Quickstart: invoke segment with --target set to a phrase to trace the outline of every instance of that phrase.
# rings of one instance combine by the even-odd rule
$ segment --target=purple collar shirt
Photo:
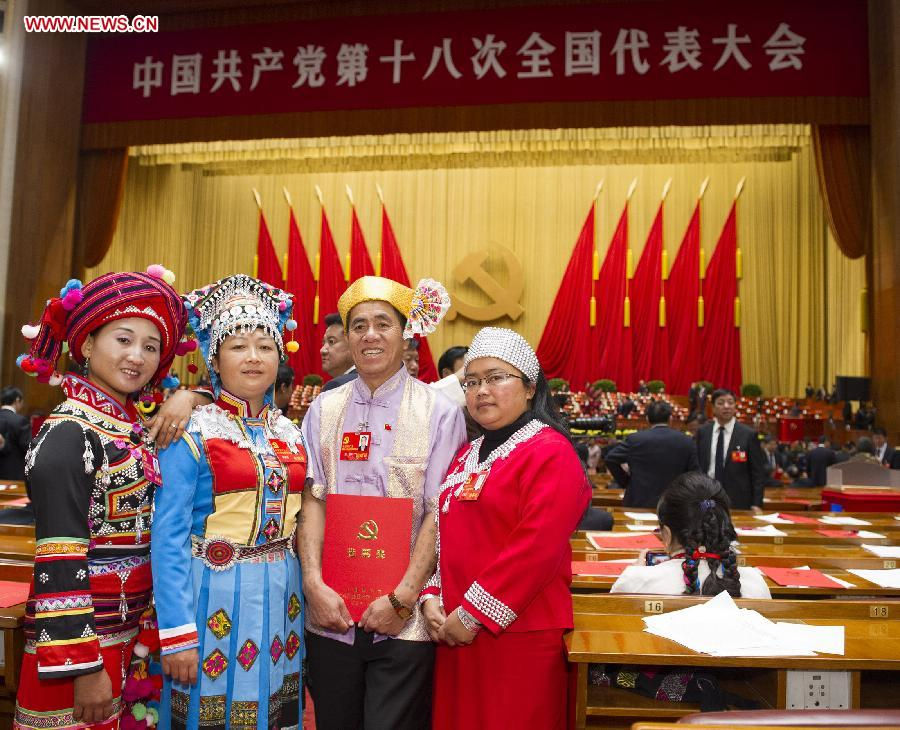
[[[424,518],[433,514],[439,495],[440,487],[458,450],[466,440],[465,422],[461,409],[430,386],[410,377],[404,365],[372,394],[361,377],[320,395],[313,401],[300,429],[309,448],[309,474],[312,478],[311,494],[317,499],[326,501],[329,494],[409,498],[414,502],[410,549],[411,553]],[[352,461],[339,459],[343,433],[371,433],[368,460]],[[429,641],[421,612],[417,611],[397,638],[409,640]],[[307,629],[317,634],[352,644],[355,637],[354,627],[343,634],[325,631],[311,624],[307,618]]]

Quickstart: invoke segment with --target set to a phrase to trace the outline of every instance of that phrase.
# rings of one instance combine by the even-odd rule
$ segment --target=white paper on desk
[[[863,530],[859,530],[857,533],[857,537],[861,538],[870,539],[882,539],[886,538],[886,535],[879,533],[871,531]]]
[[[862,544],[861,547],[881,558],[900,558],[900,546],[886,546],[878,545]]]
[[[739,609],[730,596],[724,591],[708,601],[682,610],[643,618],[646,632],[674,641],[694,651],[718,656],[812,656],[818,650],[833,653],[843,653],[843,627],[820,627],[786,624],[787,628],[781,628],[757,612],[749,609]]]
[[[793,521],[780,517],[778,513],[774,513],[763,515],[754,515],[754,519],[763,521],[772,524],[793,524]]]
[[[806,650],[821,653],[844,655],[844,646],[845,626],[822,626],[783,622],[776,622],[774,625],[778,636],[783,644],[802,648]]]
[[[641,524],[640,523],[636,524],[626,524],[625,528],[630,531],[648,533],[648,525],[645,523]]]
[[[849,572],[862,578],[867,581],[884,588],[889,588],[900,589],[900,569],[848,569]]]
[[[850,516],[832,515],[827,515],[819,518],[819,521],[825,524],[834,525],[871,525],[871,522]]]
[[[749,528],[734,528],[738,536],[787,536],[787,533],[770,524],[765,526]]]
[[[642,512],[624,511],[625,516],[634,521],[639,521],[658,522],[658,517],[656,514],[648,512]]]

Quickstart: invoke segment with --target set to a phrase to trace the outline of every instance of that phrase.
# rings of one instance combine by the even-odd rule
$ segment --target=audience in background
[[[28,419],[21,413],[24,407],[24,400],[22,391],[18,387],[11,386],[3,389],[0,393],[0,479],[24,481],[25,455],[31,440],[31,427]]]

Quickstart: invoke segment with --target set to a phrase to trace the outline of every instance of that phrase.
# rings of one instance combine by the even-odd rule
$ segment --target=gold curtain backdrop
[[[498,245],[512,250],[524,271],[523,315],[515,322],[501,318],[497,325],[514,327],[536,346],[598,182],[604,181],[597,203],[597,245],[602,260],[633,179],[638,181],[630,206],[630,244],[636,266],[666,181],[673,179],[665,205],[664,244],[671,266],[704,178],[710,178],[702,209],[702,245],[708,262],[740,180],[745,179],[738,210],[738,233],[744,266],[740,290],[744,382],[757,382],[767,394],[801,394],[808,380],[818,385],[836,374],[863,374],[865,343],[858,314],[865,259],[847,260],[828,233],[824,208],[819,194],[809,128],[804,125],[759,125],[751,126],[537,130],[265,140],[133,148],[117,230],[106,258],[85,274],[87,278],[110,270],[139,269],[160,261],[177,273],[176,287],[185,291],[234,272],[252,272],[257,235],[257,208],[250,189],[258,189],[279,257],[286,251],[288,218],[282,188],[289,190],[311,264],[318,250],[320,208],[313,187],[319,185],[342,260],[349,248],[350,206],[344,187],[350,186],[373,261],[379,251],[381,210],[375,187],[380,185],[411,279],[430,276],[444,282],[453,295],[473,304],[487,303],[487,296],[471,283],[456,282],[452,272],[468,253],[491,251],[485,267],[502,285],[508,276]],[[482,325],[459,317],[443,324],[430,339],[435,356],[453,344],[467,344]]]

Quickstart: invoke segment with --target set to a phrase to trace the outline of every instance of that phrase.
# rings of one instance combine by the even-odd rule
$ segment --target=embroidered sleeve
[[[589,502],[591,489],[573,448],[559,436],[541,440],[524,453],[516,452],[516,468],[505,470],[506,478],[518,480],[521,496],[518,508],[518,522],[509,535],[503,549],[480,573],[465,593],[461,605],[493,634],[498,634],[508,627],[561,571],[570,571],[571,551],[569,540]],[[485,488],[490,488],[490,478]]]
[[[151,541],[151,560],[155,598],[162,655],[199,647],[191,572],[191,532],[194,502],[200,474],[199,450],[191,435],[185,434],[182,439],[162,451],[159,457],[163,485],[155,493],[153,527]]]
[[[37,454],[29,474],[29,491],[35,515],[34,609],[38,674],[41,679],[68,677],[94,672],[103,667],[96,630],[87,559],[90,537],[89,520],[93,518],[91,500],[102,446],[96,435],[70,421],[60,423],[45,434],[43,446]]]

